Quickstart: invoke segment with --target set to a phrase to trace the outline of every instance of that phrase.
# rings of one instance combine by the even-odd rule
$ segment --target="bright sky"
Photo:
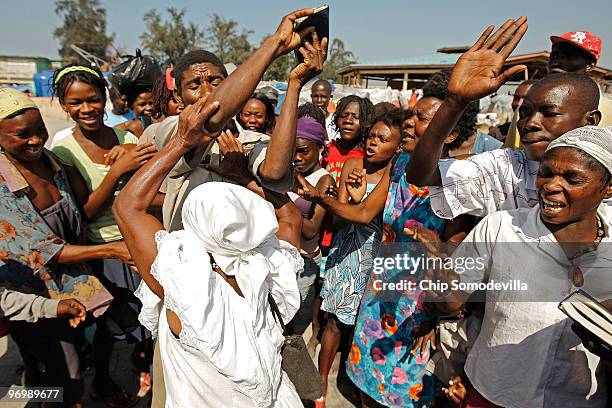
[[[599,64],[612,69],[612,25],[609,20],[612,13],[612,0],[582,0],[578,1],[560,0],[431,0],[425,1],[403,0],[343,0],[330,2],[331,21],[330,26],[331,36],[339,36],[361,62],[430,54],[440,47],[471,44],[488,24],[500,25],[506,19],[524,14],[528,16],[530,28],[518,49],[519,54],[550,49],[549,35],[577,30],[589,30],[603,39],[603,53]],[[254,31],[251,40],[258,43],[262,36],[275,30],[281,17],[294,9],[319,5],[311,1],[237,0],[182,0],[178,1],[144,0],[102,0],[107,12],[109,32],[116,33],[116,44],[130,50],[139,46],[139,36],[145,28],[141,18],[150,8],[157,8],[162,13],[168,5],[187,9],[186,20],[206,25],[212,12],[237,20],[241,26]],[[54,0],[3,0],[0,18],[0,54],[47,56],[56,57],[58,44],[52,35],[53,29],[62,22],[54,13]]]

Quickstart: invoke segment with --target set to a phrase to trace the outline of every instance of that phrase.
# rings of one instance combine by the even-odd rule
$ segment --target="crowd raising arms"
[[[140,134],[147,125],[135,119],[111,128],[103,124],[106,89],[100,72],[83,66],[67,67],[57,72],[53,85],[62,107],[76,123],[69,140],[53,147],[65,170],[58,174],[53,155],[39,154],[47,137],[39,110],[30,108],[0,120],[0,160],[8,159],[31,188],[27,198],[37,213],[55,205],[63,195],[55,179],[65,171],[76,206],[89,222],[88,237],[96,246],[65,240],[37,271],[41,279],[50,279],[49,268],[111,257],[132,266],[143,281],[135,295],[143,302],[141,324],[152,331],[166,329],[159,339],[169,405],[217,405],[228,396],[249,396],[241,405],[288,407],[302,406],[280,365],[282,333],[269,312],[269,294],[289,322],[306,295],[299,286],[306,260],[326,271],[321,297],[327,320],[321,340],[319,367],[324,392],[314,406],[325,407],[327,379],[342,336],[353,337],[345,370],[361,393],[362,406],[410,407],[433,402],[441,380],[425,370],[436,347],[450,348],[445,318],[467,323],[466,306],[472,291],[402,293],[391,301],[381,300],[371,288],[398,271],[388,270],[382,278],[371,273],[370,265],[382,242],[410,243],[419,240],[434,257],[466,257],[485,252],[505,260],[501,270],[495,261],[462,276],[451,268],[428,271],[424,278],[441,282],[489,282],[502,272],[521,277],[525,265],[539,272],[528,277],[535,284],[559,285],[551,302],[536,298],[541,313],[532,317],[529,304],[510,297],[483,305],[482,327],[468,349],[444,394],[458,406],[520,406],[526,400],[553,406],[561,403],[604,402],[601,387],[588,396],[584,383],[603,384],[596,357],[587,353],[577,368],[567,364],[567,351],[602,354],[602,349],[589,346],[594,340],[581,332],[582,346],[556,307],[568,289],[565,276],[555,276],[560,268],[534,251],[520,266],[512,262],[511,246],[496,245],[522,239],[549,240],[561,249],[555,260],[570,268],[570,290],[582,286],[600,301],[608,295],[604,268],[586,270],[576,260],[586,253],[602,264],[608,259],[609,223],[605,201],[611,199],[612,131],[595,128],[602,116],[596,107],[600,95],[594,82],[579,74],[552,74],[533,84],[522,100],[518,125],[524,150],[497,150],[460,161],[446,158],[475,102],[495,92],[527,67],[521,64],[503,68],[529,27],[525,15],[486,29],[470,49],[461,55],[445,83],[447,96],[423,95],[406,119],[399,108],[374,106],[369,99],[351,95],[342,99],[333,118],[340,137],[325,146],[327,106],[312,116],[300,117],[299,98],[303,86],[322,72],[329,42],[310,27],[296,33],[296,20],[313,15],[316,9],[302,9],[283,17],[278,28],[229,77],[218,57],[189,63],[174,72],[176,84],[171,97],[183,111],[163,123],[176,125],[167,141],[137,145],[135,136],[114,129],[131,129]],[[263,107],[253,94],[272,61],[295,50],[305,59],[289,73],[284,103],[277,119],[266,105],[266,121],[248,119]],[[50,305],[35,298],[15,298],[15,291],[1,291],[3,317],[35,321],[42,317],[67,316],[72,327],[85,320],[86,307],[73,298]],[[513,204],[480,202],[482,190],[470,187],[489,160],[494,167],[511,155],[524,165],[509,182],[493,170],[486,182],[502,182],[515,194]],[[232,247],[229,255],[198,235],[189,261],[160,271],[164,255],[180,264],[196,225],[222,241],[237,230],[252,247]],[[192,171],[205,171],[213,177],[187,180],[180,189],[184,202],[159,193],[162,184],[177,181],[184,162]],[[319,238],[326,213],[336,216],[332,246],[318,241],[312,251],[300,252],[302,242]],[[109,389],[98,396],[119,393],[126,407],[134,402],[107,378],[102,364],[94,389],[107,381]],[[556,115],[542,133],[535,118],[551,105],[573,109]],[[323,106],[332,92],[329,82],[320,80],[312,84],[312,100]],[[196,373],[202,368],[214,370],[194,379],[193,388],[182,394],[181,374]],[[247,257],[264,267],[247,277],[234,273]],[[139,113],[150,117],[150,94],[130,98]],[[554,375],[569,376],[573,369],[578,380],[562,389],[546,380]],[[229,315],[187,312],[192,305],[227,308]],[[153,310],[150,299],[163,304],[153,330],[144,321]],[[261,218],[237,217],[241,203],[251,203]],[[223,223],[194,218],[196,214],[222,214],[233,205]],[[247,142],[266,149],[263,161],[251,160]],[[454,196],[447,193],[449,176],[466,186]],[[96,183],[88,178],[83,156],[101,176]],[[501,380],[514,380],[524,393],[508,392]],[[455,253],[441,253],[438,243],[459,243]],[[164,221],[149,212],[164,200]],[[242,224],[216,232],[213,228],[231,223],[232,214]],[[179,220],[166,225],[166,210],[172,207]],[[548,373],[544,358],[553,359],[559,371]],[[295,175],[293,192],[278,186]],[[230,122],[237,115],[241,128],[232,135]],[[180,242],[176,259],[167,255],[174,242]],[[19,312],[33,305],[42,310],[30,315]],[[556,331],[551,338],[541,338],[553,323]],[[306,210],[295,204],[297,199],[310,201]],[[231,287],[210,285],[220,277]],[[518,190],[517,184],[529,185],[529,195]],[[225,358],[233,348],[240,361]],[[244,134],[258,137],[257,142],[243,141]],[[219,152],[219,160],[211,164],[212,151]],[[209,183],[220,178],[235,185]],[[327,147],[333,148],[332,160],[324,154]],[[181,291],[190,278],[197,284]],[[475,228],[474,216],[486,216]],[[564,93],[551,103],[551,92]],[[205,193],[216,190],[223,200]],[[471,194],[472,204],[461,201]],[[321,177],[306,179],[318,171]],[[557,335],[562,345],[554,348]]]

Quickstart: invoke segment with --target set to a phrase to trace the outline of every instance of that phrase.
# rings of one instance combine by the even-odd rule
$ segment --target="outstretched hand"
[[[280,41],[280,45],[275,55],[275,58],[286,54],[298,48],[302,43],[304,38],[314,31],[314,27],[310,26],[299,32],[294,31],[296,20],[300,18],[313,15],[315,10],[314,8],[308,8],[306,9],[298,10],[283,17],[274,35],[277,36]]]
[[[498,90],[502,85],[516,74],[527,69],[526,65],[517,65],[502,72],[503,65],[520,41],[528,28],[527,17],[523,16],[516,20],[508,19],[492,36],[493,26],[488,27],[472,47],[459,58],[453,70],[448,87],[449,93],[469,101],[480,99]]]
[[[290,73],[289,80],[298,80],[302,86],[303,85],[323,71],[323,65],[326,58],[328,39],[324,37],[320,42],[316,32],[312,32],[312,42],[305,41],[298,51],[304,58],[303,62],[296,66]]]
[[[219,110],[219,102],[215,101],[211,103],[207,103],[207,98],[202,98],[195,103],[186,107],[179,116],[179,128],[176,136],[183,145],[188,148],[193,148],[210,142],[218,137],[220,132],[211,133],[206,130],[205,123]]]

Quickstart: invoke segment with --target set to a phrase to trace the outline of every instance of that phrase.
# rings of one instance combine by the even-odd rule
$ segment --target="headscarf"
[[[603,127],[589,126],[585,126],[570,131],[564,134],[550,143],[546,150],[547,152],[555,148],[562,147],[570,147],[579,149],[595,159],[600,163],[612,174],[612,126]]]
[[[303,117],[298,119],[297,126],[296,137],[312,141],[313,142],[320,146],[325,146],[326,138],[325,128],[316,120],[310,117]]]
[[[32,108],[38,110],[38,106],[25,94],[13,88],[0,88],[0,121],[1,121],[19,112]]]
[[[220,373],[233,381],[260,406],[271,406],[275,400],[281,377],[281,359],[280,349],[283,343],[282,331],[270,312],[268,297],[269,292],[278,305],[284,320],[290,321],[299,306],[299,293],[296,281],[296,265],[293,258],[280,250],[290,244],[278,242],[274,234],[279,227],[271,204],[243,187],[227,183],[209,182],[196,187],[186,198],[182,211],[184,230],[156,235],[158,255],[150,271],[164,289],[164,305],[178,315],[182,325],[180,342],[199,351]],[[209,253],[226,275],[234,275],[244,297],[240,297],[211,267]],[[143,310],[152,306],[143,300]],[[294,247],[295,259],[301,259]]]

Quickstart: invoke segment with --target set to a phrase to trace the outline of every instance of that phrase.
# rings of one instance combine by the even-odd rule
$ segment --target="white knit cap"
[[[598,161],[612,174],[612,126],[601,127],[591,126],[585,126],[570,131],[564,134],[550,143],[546,151],[560,147],[572,147],[583,151]]]

